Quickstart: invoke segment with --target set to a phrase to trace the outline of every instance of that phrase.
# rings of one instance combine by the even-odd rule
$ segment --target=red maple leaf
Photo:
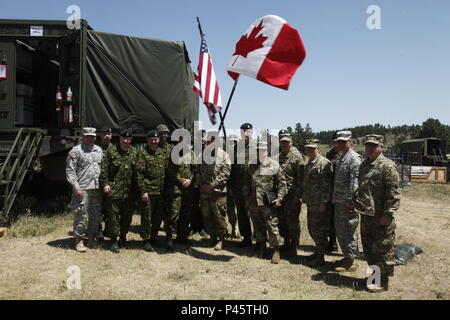
[[[263,43],[268,37],[263,36],[262,34],[256,38],[256,36],[263,28],[263,19],[257,27],[254,27],[249,36],[243,35],[237,43],[236,46],[236,52],[232,55],[239,55],[247,58],[248,53],[263,47]]]

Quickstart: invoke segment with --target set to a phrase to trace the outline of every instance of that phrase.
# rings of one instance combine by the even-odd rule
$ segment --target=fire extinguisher
[[[73,113],[72,108],[73,98],[72,94],[71,87],[69,87],[66,93],[66,104],[64,108],[64,123],[67,124],[71,124],[73,121]]]
[[[57,112],[61,111],[62,101],[62,95],[59,84],[57,87],[56,94],[56,110]]]

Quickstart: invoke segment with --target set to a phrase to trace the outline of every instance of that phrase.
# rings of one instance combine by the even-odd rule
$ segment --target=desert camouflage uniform
[[[102,170],[100,178],[100,183],[102,188],[108,185],[111,187],[111,192],[105,196],[105,205],[108,218],[108,232],[110,237],[114,239],[118,236],[125,236],[128,232],[131,224],[134,204],[136,199],[136,177],[135,166],[137,158],[137,149],[131,145],[127,151],[122,150],[119,145],[107,149],[102,166]]]
[[[329,233],[330,224],[329,211],[323,213],[319,212],[320,205],[324,205],[328,207],[331,199],[332,189],[333,169],[330,161],[319,154],[314,160],[309,160],[304,169],[303,188],[304,188],[302,201],[307,205],[307,221],[309,233],[311,237],[314,241],[316,246],[316,252],[320,255],[324,255],[328,242],[327,237]]]
[[[364,252],[368,265],[379,265],[382,276],[392,275],[395,263],[394,247],[396,223],[393,214],[398,210],[400,204],[399,175],[395,163],[381,154],[371,162],[368,158],[361,164],[359,174],[359,187],[356,198],[356,212],[361,213],[361,238]],[[391,224],[382,227],[379,223],[380,217],[384,215],[391,217]]]
[[[213,237],[217,238],[221,238],[225,237],[228,231],[226,218],[227,208],[226,198],[227,188],[227,182],[229,178],[231,169],[231,162],[228,154],[220,148],[216,148],[217,152],[215,156],[215,162],[212,164],[208,164],[204,162],[204,158],[202,164],[197,165],[196,186],[200,187],[200,207],[202,214],[205,231]],[[214,187],[214,192],[210,194],[205,193],[201,190],[201,186],[205,184],[209,184]]]
[[[239,153],[236,158],[238,163],[232,165],[231,179],[232,179],[230,183],[233,195],[235,200],[237,212],[237,217],[240,236],[251,240],[252,232],[250,220],[250,216],[246,208],[245,203],[246,199],[243,193],[242,188],[249,165],[250,157],[254,156],[256,161],[256,140],[250,139],[248,144],[245,144],[245,148],[243,152]],[[242,140],[237,143],[244,143]]]
[[[358,226],[359,220],[358,214],[354,210],[350,213],[345,212],[345,207],[354,207],[354,199],[355,193],[358,187],[358,179],[359,167],[362,161],[361,156],[351,149],[346,154],[341,156],[336,163],[336,167],[333,194],[332,200],[335,205],[335,225],[338,241],[344,256],[353,259],[357,258],[359,254],[358,243],[358,237],[356,231]]]
[[[301,179],[298,179],[298,172],[303,170],[306,161],[304,157],[300,152],[296,152],[291,149],[286,155],[282,151],[279,155],[279,163],[284,172],[287,186],[287,193],[283,200],[280,210],[279,222],[280,232],[286,242],[291,243],[297,248],[299,243],[300,235],[300,213],[302,202],[293,203],[294,196],[301,200],[302,187],[302,183]]]
[[[100,164],[101,164],[103,155],[101,150],[98,146],[88,147],[83,144],[79,144],[71,149],[67,157],[66,164],[66,178],[71,185],[73,190],[83,190],[83,199],[79,199],[72,195],[72,209],[75,213],[73,228],[73,232],[75,236],[82,237],[87,236],[86,232],[89,234],[97,234],[101,211],[101,194],[99,187]]]
[[[145,241],[151,238],[156,239],[161,223],[163,220],[166,212],[163,196],[165,176],[169,160],[167,152],[159,147],[154,152],[146,146],[138,152],[136,168],[139,195],[147,193],[150,199],[146,202],[139,201],[139,209],[141,216],[141,236]]]
[[[263,164],[250,164],[246,173],[246,180],[243,186],[243,191],[246,198],[249,199],[250,211],[255,233],[257,243],[265,243],[267,239],[266,233],[269,239],[269,245],[274,248],[280,248],[285,242],[279,233],[278,224],[278,210],[272,207],[265,206],[263,198],[266,192],[275,192],[278,200],[282,200],[287,195],[287,189],[285,175],[279,164],[271,158],[267,157]]]

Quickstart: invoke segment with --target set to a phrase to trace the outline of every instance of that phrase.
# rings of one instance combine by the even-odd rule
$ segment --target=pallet
[[[0,226],[0,240],[5,239],[7,236],[7,228],[1,228]]]
[[[447,167],[415,167],[418,168],[424,168],[427,173],[419,175],[414,175],[412,174],[411,178],[411,182],[416,183],[416,182],[433,183],[440,183],[444,184],[447,183],[448,179],[447,174]]]

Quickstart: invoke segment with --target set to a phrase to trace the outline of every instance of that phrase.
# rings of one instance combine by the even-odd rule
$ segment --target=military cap
[[[98,130],[97,129],[97,133],[112,133],[112,129],[109,127],[104,126],[102,127]]]
[[[94,128],[87,127],[83,128],[83,132],[82,135],[85,136],[96,136],[96,129]]]
[[[292,141],[292,138],[290,134],[284,134],[280,136],[279,139],[280,143],[282,141]]]
[[[146,135],[147,138],[159,138],[159,134],[157,130],[149,130]]]
[[[156,129],[159,131],[157,132],[167,132],[171,133],[170,132],[167,126],[163,124],[159,124],[161,125],[158,125]]]
[[[257,148],[257,149],[262,150],[267,150],[268,148],[267,142],[265,141],[258,141]]]
[[[366,135],[365,140],[365,144],[369,143],[378,145],[383,143],[384,139],[385,138],[381,135],[373,134],[368,134],[370,135]]]
[[[252,124],[248,123],[245,123],[241,125],[240,129],[245,130],[249,129],[253,129],[253,128]]]
[[[279,136],[283,135],[290,134],[288,130],[282,129],[280,130],[279,130],[278,134]]]
[[[231,134],[228,136],[228,140],[231,141],[239,141],[239,137],[235,134]]]
[[[306,140],[306,142],[305,149],[306,147],[317,148],[319,145],[319,140],[317,139],[310,139]]]
[[[337,136],[336,140],[339,141],[348,141],[352,138],[352,134],[351,131],[339,131],[338,133],[337,131]]]
[[[133,136],[132,129],[130,128],[123,128],[122,130],[121,128],[120,135],[122,137],[131,137]]]

